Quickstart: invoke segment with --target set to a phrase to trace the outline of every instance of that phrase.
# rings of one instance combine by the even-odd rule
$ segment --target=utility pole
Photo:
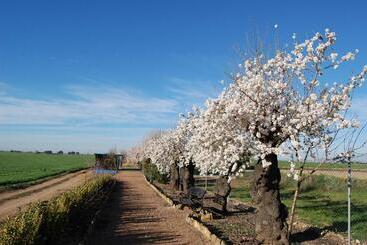
[[[352,176],[351,160],[349,157],[348,162],[348,171],[347,178],[348,196],[348,245],[351,245],[351,194]]]

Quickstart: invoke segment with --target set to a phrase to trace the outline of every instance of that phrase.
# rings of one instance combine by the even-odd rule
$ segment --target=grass
[[[314,175],[303,183],[300,197],[297,203],[297,207],[296,214],[298,218],[307,223],[322,228],[324,228],[346,235],[347,227],[347,188],[346,181],[340,178],[322,175]],[[362,241],[367,241],[367,235],[366,231],[367,223],[367,180],[354,180],[352,184],[352,235],[353,239],[358,239]],[[232,190],[231,197],[249,203],[251,202],[250,190],[251,186],[251,174],[248,172],[245,176],[235,179],[232,183]],[[291,204],[295,187],[295,181],[283,175],[281,186],[281,194],[282,202],[290,209]]]
[[[33,204],[26,210],[19,213],[14,217],[6,219],[0,226],[0,245],[21,244],[79,244],[85,235],[94,216],[97,210],[100,209],[114,185],[115,181],[112,176],[106,175],[93,178],[84,184],[60,195],[48,201]]]
[[[74,171],[90,167],[94,160],[93,155],[67,155],[45,154],[6,152],[0,152],[0,186],[7,186],[12,185],[32,182],[62,173]]]

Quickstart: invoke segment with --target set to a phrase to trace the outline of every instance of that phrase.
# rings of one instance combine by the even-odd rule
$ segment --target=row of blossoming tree
[[[255,231],[257,241],[269,244],[288,244],[287,208],[281,203],[279,186],[281,178],[280,170],[278,166],[278,157],[282,155],[295,156],[299,160],[308,155],[315,156],[324,151],[327,159],[327,150],[339,131],[359,126],[357,122],[346,117],[346,112],[351,106],[352,91],[361,85],[367,72],[367,65],[362,71],[339,82],[327,83],[330,78],[326,73],[337,70],[340,66],[349,61],[354,60],[358,50],[340,56],[333,50],[336,40],[336,34],[327,29],[324,34],[317,33],[311,38],[301,43],[295,43],[292,50],[277,50],[270,59],[259,53],[245,60],[240,66],[240,72],[232,76],[231,82],[216,99],[208,99],[204,108],[195,107],[189,114],[180,117],[176,128],[156,133],[147,138],[142,147],[141,157],[149,160],[163,173],[169,173],[172,188],[179,189],[179,167],[184,169],[183,190],[187,191],[194,183],[193,173],[195,167],[202,175],[215,174],[229,184],[233,177],[242,173],[252,160],[254,164],[252,198],[257,207]],[[291,170],[294,177],[298,179],[297,171]],[[224,194],[228,196],[230,188]]]

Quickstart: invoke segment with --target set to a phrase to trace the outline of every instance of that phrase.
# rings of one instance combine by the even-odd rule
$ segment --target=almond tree
[[[295,147],[300,147],[303,137],[322,138],[323,143],[330,140],[325,132],[335,127],[345,127],[351,124],[344,116],[344,112],[350,105],[350,100],[353,89],[361,84],[367,71],[365,66],[362,72],[351,77],[345,82],[335,83],[331,87],[322,80],[327,69],[332,68],[337,69],[339,65],[353,59],[358,51],[350,52],[338,59],[338,54],[329,51],[336,41],[335,33],[326,29],[324,35],[317,33],[310,39],[299,44],[295,43],[294,49],[289,52],[285,51],[277,51],[273,58],[267,59],[261,54],[253,58],[245,60],[242,66],[244,71],[235,75],[231,87],[234,91],[231,108],[238,113],[234,116],[251,135],[253,146],[259,154],[259,160],[255,167],[253,188],[252,195],[258,209],[256,217],[256,232],[258,241],[266,243],[288,244],[286,219],[287,215],[287,210],[281,202],[279,192],[279,185],[281,177],[278,165],[278,155],[282,153],[282,145],[286,142],[290,142]]]
[[[230,119],[234,113],[228,105],[232,98],[231,90],[224,90],[220,96],[214,100],[208,100],[206,104],[206,108],[200,112],[196,118],[191,121],[193,132],[188,145],[193,158],[201,174],[218,174],[219,178],[217,181],[217,194],[221,197],[222,211],[226,213],[227,199],[231,190],[230,182],[233,176],[243,171],[250,158],[251,145],[249,141],[247,132],[238,126],[239,124]]]
[[[146,157],[151,159],[152,164],[155,164],[161,173],[169,173],[171,181],[171,187],[176,190],[183,190],[186,194],[189,189],[194,186],[194,164],[190,153],[187,149],[187,143],[191,135],[189,124],[192,114],[190,113],[186,118],[181,114],[177,127],[155,135],[145,142],[144,153]],[[180,176],[180,168],[183,172],[182,176]]]
[[[140,157],[141,159],[142,150],[142,146],[138,145],[137,146],[131,147],[126,153],[126,159],[128,163],[131,163],[135,165],[138,164]]]
[[[170,175],[170,183],[172,188],[178,191],[179,187],[179,171],[178,167],[179,157],[179,153],[176,141],[175,140],[174,131],[170,130],[165,131],[161,131],[157,133],[152,135],[145,140],[143,148],[143,157],[150,160],[152,164],[156,165],[158,169],[161,173],[168,174]]]
[[[176,129],[174,131],[175,138],[179,152],[179,166],[183,171],[182,181],[184,193],[188,193],[188,190],[195,185],[194,172],[195,168],[195,164],[191,153],[188,147],[188,143],[193,135],[193,131],[195,127],[193,121],[196,119],[198,111],[194,108],[193,112],[188,113],[186,117],[181,113]]]
[[[359,50],[347,53],[339,58],[337,53],[330,51],[336,40],[335,33],[326,29],[324,35],[317,33],[311,38],[299,44],[295,43],[293,50],[276,51],[274,57],[267,59],[260,54],[241,63],[242,71],[233,76],[233,81],[216,100],[208,100],[206,108],[188,120],[182,121],[177,130],[171,130],[151,140],[145,150],[161,171],[167,171],[171,168],[171,177],[177,173],[177,165],[186,164],[193,161],[202,174],[211,173],[226,177],[230,181],[229,177],[242,171],[244,162],[252,158],[258,159],[253,176],[254,180],[252,195],[258,210],[256,217],[256,235],[259,242],[267,244],[288,244],[286,219],[288,214],[285,206],[281,203],[279,189],[281,177],[278,165],[278,155],[287,153],[285,145],[289,145],[296,151],[314,144],[325,147],[335,139],[330,134],[341,128],[352,127],[354,122],[345,118],[345,113],[351,104],[351,96],[354,89],[361,85],[367,72],[366,65],[361,72],[341,82],[328,85],[326,71],[336,69],[342,64],[354,59]]]

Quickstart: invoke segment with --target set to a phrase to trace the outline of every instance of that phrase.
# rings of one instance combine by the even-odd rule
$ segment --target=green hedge
[[[35,203],[26,210],[11,218],[6,219],[0,226],[0,244],[8,245],[13,244],[78,244],[84,236],[95,213],[100,207],[109,192],[114,185],[115,181],[112,177],[107,175],[93,178],[81,186],[66,192],[48,201]]]
[[[168,183],[169,179],[168,176],[160,173],[157,168],[156,165],[152,164],[151,164],[149,160],[146,160],[141,163],[142,165],[143,172],[148,181],[152,182],[155,181],[165,184]]]

